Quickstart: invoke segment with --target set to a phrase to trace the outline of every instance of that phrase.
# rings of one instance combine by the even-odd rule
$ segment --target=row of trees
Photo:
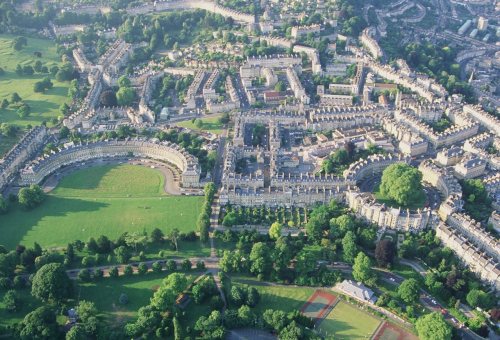
[[[251,224],[256,225],[260,224],[269,225],[274,222],[278,222],[282,224],[285,224],[290,227],[299,227],[303,225],[308,214],[307,209],[298,207],[286,208],[282,207],[278,208],[274,208],[263,206],[250,208],[248,207],[234,207],[229,205],[224,208],[224,214],[220,221],[224,227],[231,227],[236,225]]]
[[[207,242],[209,237],[210,222],[210,218],[212,213],[212,209],[211,207],[216,190],[214,183],[211,182],[206,184],[204,188],[205,198],[197,223],[197,228],[200,235],[200,240],[203,242]]]

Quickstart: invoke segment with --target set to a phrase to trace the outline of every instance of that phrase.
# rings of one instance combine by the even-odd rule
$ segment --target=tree
[[[98,312],[94,302],[83,300],[81,300],[76,308],[76,310],[78,317],[83,323],[87,322],[90,318],[97,316]]]
[[[302,328],[297,324],[295,320],[294,320],[284,327],[279,334],[279,339],[288,340],[296,339],[300,339],[304,338],[304,332]]]
[[[369,257],[362,252],[359,252],[354,261],[352,274],[355,280],[364,283],[368,285],[375,285],[376,277],[371,267],[371,261]]]
[[[386,239],[381,239],[377,244],[375,250],[375,257],[377,261],[378,264],[383,267],[387,267],[389,265],[393,262],[396,250],[394,244],[392,240]]]
[[[17,109],[17,113],[20,118],[24,118],[28,116],[30,113],[31,108],[30,107],[28,104],[24,103],[22,103]]]
[[[354,219],[350,216],[346,214],[345,214],[338,217],[332,218],[329,223],[330,225],[330,233],[333,235],[345,235],[349,230],[353,231],[354,230],[356,225]]]
[[[278,81],[275,85],[274,89],[276,90],[274,91],[282,92],[286,90],[286,86],[285,85],[282,81]]]
[[[5,109],[9,106],[9,102],[8,100],[4,98],[1,103],[0,105],[0,109]]]
[[[18,193],[18,201],[23,207],[27,209],[31,209],[40,204],[45,198],[45,194],[41,188],[37,185],[32,184],[29,188],[22,188]]]
[[[474,308],[479,307],[485,309],[489,308],[492,306],[494,299],[491,298],[488,294],[481,290],[477,289],[473,289],[466,295],[466,300],[469,305]]]
[[[65,116],[69,115],[70,111],[70,108],[68,104],[66,103],[62,103],[64,104],[61,104],[59,108],[59,112],[64,116]]]
[[[39,93],[44,92],[45,88],[42,82],[38,81],[39,82],[35,82],[33,86],[33,90],[35,93]]]
[[[447,340],[451,339],[452,334],[452,330],[450,325],[448,325],[441,314],[437,312],[434,312],[429,314],[424,315],[419,318],[416,323],[416,328],[420,339],[425,340]]]
[[[78,280],[82,282],[87,282],[91,281],[91,274],[89,269],[85,268],[81,270],[80,270],[78,274]]]
[[[283,226],[283,225],[277,221],[271,225],[271,226],[269,230],[269,235],[271,238],[272,239],[277,240],[280,236],[281,238],[281,234]]]
[[[195,122],[195,126],[199,129],[203,128],[204,124],[203,120],[201,119],[196,119]]]
[[[116,94],[117,102],[118,106],[130,106],[133,102],[135,99],[135,93],[133,89],[129,87],[121,87]]]
[[[3,300],[4,305],[6,310],[10,312],[14,312],[18,310],[20,306],[20,302],[19,297],[16,291],[14,290],[10,290],[5,293]]]
[[[355,257],[358,252],[358,247],[357,247],[355,234],[351,231],[348,231],[342,240],[343,256],[344,260],[349,263],[353,263]]]
[[[151,241],[155,243],[159,243],[159,242],[163,241],[164,235],[164,233],[158,228],[156,228],[151,232],[150,237]]]
[[[27,38],[22,36],[21,36],[14,38],[14,40],[12,42],[12,46],[15,51],[20,51],[25,46],[27,46]]]
[[[68,297],[71,293],[72,283],[67,274],[62,264],[58,263],[50,263],[42,266],[36,273],[33,278],[32,285],[32,295],[35,297],[40,299],[45,302],[50,301],[55,301],[57,302]]]
[[[405,302],[409,304],[412,304],[418,301],[420,295],[419,290],[419,285],[418,283],[415,279],[412,278],[404,280],[399,286],[398,289],[398,293],[401,299]]]
[[[56,320],[56,314],[49,306],[43,306],[38,308],[26,315],[19,325],[19,335],[21,339],[57,339],[59,334],[59,327]]]
[[[187,280],[185,275],[180,273],[171,273],[168,277],[164,279],[162,284],[158,290],[154,294],[151,300],[150,304],[157,309],[161,311],[165,311],[173,306],[178,295],[183,291],[187,284]]]
[[[181,340],[183,335],[182,328],[182,327],[177,317],[174,317],[173,320],[174,336],[174,340]]]
[[[249,258],[251,263],[250,271],[257,275],[262,275],[266,276],[272,268],[271,256],[270,255],[270,250],[266,244],[262,242],[258,242],[253,245]]]
[[[130,259],[131,255],[131,254],[128,247],[124,246],[120,246],[114,250],[114,253],[119,263],[125,263]]]
[[[17,103],[21,101],[22,99],[17,92],[14,92],[11,94],[10,103]]]
[[[398,204],[402,206],[408,206],[421,201],[425,195],[423,189],[421,181],[422,181],[422,173],[417,169],[409,165],[402,163],[395,163],[386,168],[383,173],[380,188],[380,194],[393,200]]]
[[[65,62],[60,68],[55,75],[56,80],[60,82],[72,80],[74,77],[74,70],[73,65],[69,62]],[[52,68],[51,71],[52,73]]]
[[[181,262],[181,267],[183,271],[187,271],[191,270],[192,266],[192,264],[190,260],[188,259],[184,259],[182,263]]]
[[[112,267],[109,271],[109,276],[112,278],[117,278],[119,276],[119,272],[118,267],[114,266],[116,267]]]
[[[120,88],[126,87],[130,87],[131,86],[131,82],[129,78],[127,76],[123,75],[118,79],[117,83]]]
[[[100,100],[101,105],[105,106],[106,107],[113,107],[117,105],[117,98],[115,92],[112,90],[106,90],[101,93]]]
[[[126,265],[123,270],[123,274],[126,276],[132,276],[134,272],[133,267],[130,265]]]
[[[161,272],[163,268],[162,269],[162,264],[159,262],[157,261],[152,264],[152,269],[154,273],[159,273]]]
[[[84,340],[88,339],[88,336],[82,325],[78,325],[73,326],[66,334],[65,340]]]
[[[168,237],[171,240],[175,247],[176,251],[178,251],[178,243],[179,233],[180,233],[178,229],[176,227],[169,232]]]
[[[207,317],[203,316],[198,319],[195,324],[194,328],[198,331],[202,332],[203,338],[208,339],[223,339],[225,335],[225,330],[222,324],[222,314],[216,310],[211,312],[211,314]]]

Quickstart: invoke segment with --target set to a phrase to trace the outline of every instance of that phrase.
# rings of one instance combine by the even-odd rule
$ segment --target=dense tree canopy
[[[45,265],[44,265],[38,270],[33,279],[32,284],[32,295],[44,301],[59,301],[70,296],[72,284],[62,264],[58,263],[50,263]]]
[[[425,195],[422,186],[422,175],[419,170],[409,165],[402,163],[397,163],[391,165],[384,170],[380,187],[380,193],[384,196],[395,201],[398,205],[405,206],[410,206],[421,201]]]
[[[23,188],[19,191],[18,196],[18,200],[21,205],[26,208],[29,209],[33,208],[41,203],[45,199],[45,194],[41,188],[37,185],[32,185],[28,188]]]
[[[434,312],[429,314],[424,315],[417,320],[416,324],[416,328],[420,339],[425,340],[447,340],[451,339],[452,331],[451,326],[447,324],[442,315],[438,312]]]
[[[359,252],[354,261],[353,268],[353,272],[352,272],[354,279],[358,281],[366,284],[371,285],[375,284],[376,276],[371,267],[371,261],[369,257],[362,252]]]
[[[377,261],[377,262],[380,266],[385,267],[389,265],[393,262],[396,250],[394,244],[392,240],[386,239],[381,239],[377,244],[375,250],[375,257]]]
[[[59,327],[56,321],[56,314],[52,309],[46,306],[42,306],[27,314],[23,320],[19,325],[19,335],[21,339],[57,339],[59,334],[58,328]]]
[[[417,302],[420,294],[419,291],[419,285],[418,283],[415,279],[411,278],[410,279],[404,280],[398,288],[398,293],[401,299],[407,303],[410,304]]]

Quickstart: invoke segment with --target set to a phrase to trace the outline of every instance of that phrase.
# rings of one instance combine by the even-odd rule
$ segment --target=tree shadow
[[[29,238],[30,234],[35,233],[39,235],[40,231],[38,226],[39,222],[48,217],[64,217],[76,212],[90,212],[105,208],[110,204],[72,198],[66,198],[49,195],[41,205],[31,210],[25,210],[16,204],[11,206],[8,213],[0,216],[0,244],[4,245],[10,249],[12,249],[18,244],[22,242],[25,237]],[[46,232],[50,234],[52,239],[60,230],[51,230]],[[41,244],[44,241],[40,240]],[[65,232],[63,229],[61,233]]]
[[[75,167],[69,170],[69,172],[65,173],[57,187],[63,189],[91,190],[95,189],[99,187],[104,177],[111,171],[119,166],[119,164],[108,164],[104,165],[94,164],[88,167]],[[79,176],[78,179],[74,178],[73,180],[68,179],[67,176],[73,175],[78,172],[84,172],[86,176]],[[65,170],[70,169],[68,167],[62,169]]]

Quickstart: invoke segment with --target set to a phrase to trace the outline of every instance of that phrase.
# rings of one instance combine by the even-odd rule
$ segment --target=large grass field
[[[54,87],[44,93],[35,93],[33,90],[33,84],[48,75],[36,74],[29,76],[20,76],[15,73],[16,66],[17,64],[33,66],[36,60],[40,60],[44,66],[50,67],[57,64],[61,64],[60,58],[56,52],[56,48],[54,42],[45,39],[27,38],[28,44],[20,51],[14,51],[11,45],[15,36],[3,34],[0,34],[0,66],[5,70],[5,74],[0,77],[0,101],[5,98],[9,99],[12,92],[17,92],[21,97],[31,108],[31,112],[29,116],[21,119],[13,109],[0,109],[0,123],[6,122],[20,126],[33,125],[40,125],[41,121],[46,121],[50,124],[50,120],[59,116],[59,108],[62,103],[70,101],[67,96],[69,83],[52,80]],[[43,57],[39,58],[34,56],[33,52],[41,52]]]
[[[132,165],[107,165],[78,170],[63,178],[56,189],[51,192],[40,206],[30,211],[26,211],[17,206],[12,206],[8,214],[0,216],[0,243],[11,249],[18,244],[32,245],[36,241],[44,247],[59,247],[78,239],[85,241],[104,234],[114,240],[124,232],[149,232],[156,228],[161,228],[165,233],[176,227],[183,233],[197,229],[195,225],[204,197],[186,196],[168,196],[163,193],[163,176],[158,170]]]
[[[319,327],[322,334],[327,337],[332,336],[336,339],[354,339],[352,340],[370,339],[377,328],[381,321],[365,312],[343,301],[339,301],[334,308],[321,323]]]
[[[236,283],[244,284],[255,287],[260,292],[260,301],[255,308],[255,313],[262,313],[268,309],[275,309],[289,312],[300,309],[308,299],[316,290],[316,288],[288,286],[276,285],[278,286],[264,285],[260,281],[244,278],[233,278],[233,282]]]

